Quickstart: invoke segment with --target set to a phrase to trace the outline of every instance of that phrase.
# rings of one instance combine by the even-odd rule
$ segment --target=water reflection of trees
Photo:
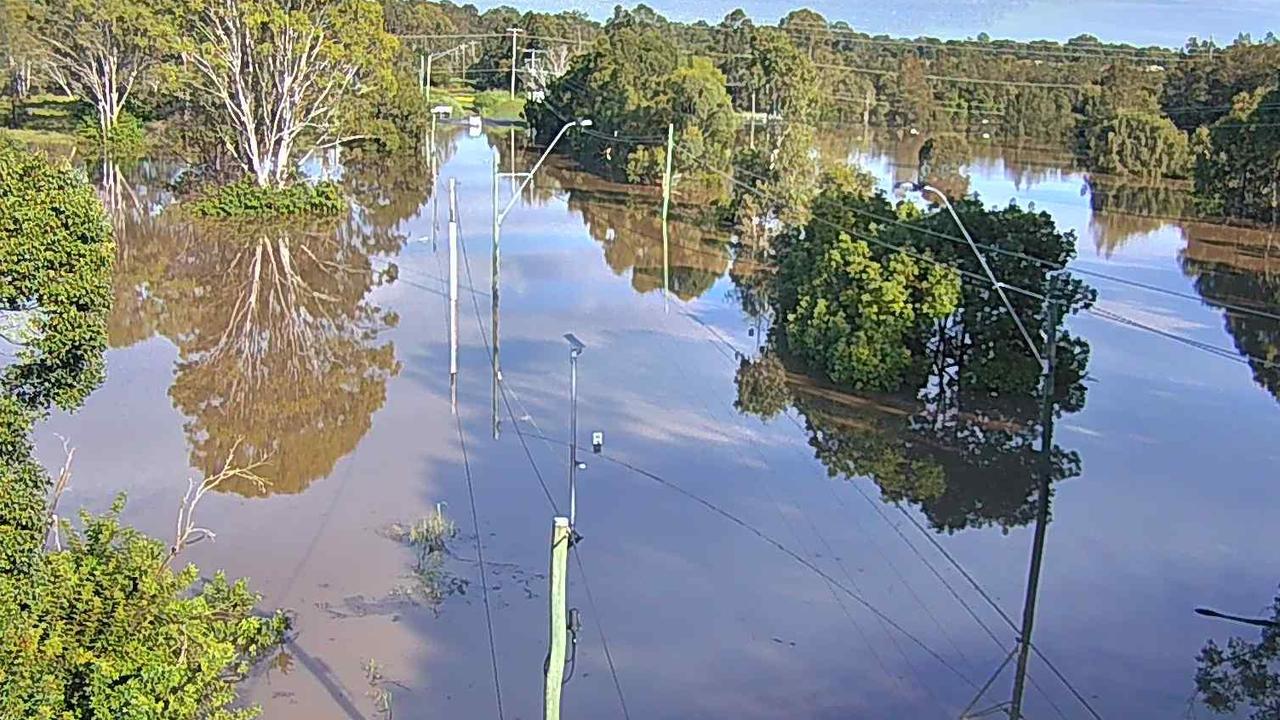
[[[208,224],[182,219],[173,212],[130,214],[121,219],[115,293],[117,301],[110,323],[111,344],[120,348],[159,334],[178,347],[175,377],[169,393],[175,407],[188,418],[184,426],[190,444],[192,465],[203,472],[216,472],[234,450],[233,462],[242,465],[262,463],[257,472],[270,482],[266,489],[251,484],[222,486],[243,495],[302,492],[312,481],[329,475],[338,460],[352,451],[370,427],[373,414],[385,404],[387,380],[398,371],[392,344],[378,338],[397,318],[367,301],[368,292],[394,273],[374,267],[373,255],[396,252],[404,240],[395,228],[425,192],[406,171],[403,192],[369,190],[351,217],[337,222],[290,224]],[[344,181],[360,184],[362,169],[352,166]],[[394,178],[386,166],[367,171]]]
[[[1188,222],[1183,227],[1188,242],[1180,257],[1184,273],[1193,280],[1194,287],[1206,303],[1223,311],[1225,328],[1232,338],[1238,352],[1247,358],[1256,382],[1280,401],[1280,368],[1275,363],[1280,362],[1280,320],[1246,311],[1253,310],[1275,315],[1280,307],[1280,231],[1244,229]]]
[[[664,279],[663,234],[660,197],[655,193],[643,193],[561,165],[550,165],[544,170],[559,190],[567,193],[569,210],[580,214],[591,237],[601,244],[607,265],[618,275],[630,272],[632,287],[639,293],[662,291]],[[729,269],[731,260],[728,233],[707,228],[699,219],[686,218],[686,208],[674,206],[668,228],[668,259],[670,292],[686,302],[705,294]]]
[[[1046,468],[1050,485],[1080,474],[1079,455],[1054,445],[1046,460],[1038,445],[1045,432],[1040,364],[1024,345],[1016,326],[989,284],[965,281],[959,309],[922,338],[926,366],[903,394],[852,393],[802,376],[800,364],[776,353],[773,337],[763,357],[742,362],[738,375],[738,409],[768,418],[792,406],[803,419],[811,447],[833,476],[872,478],[888,501],[907,501],[920,506],[936,530],[949,532],[994,525],[1007,529],[1036,519],[1038,483]],[[999,238],[1000,245],[1016,252],[989,256],[995,273],[1011,285],[1060,298],[1069,313],[1090,304],[1093,290],[1071,277],[1051,278],[1050,267],[1066,263],[1074,254],[1075,236],[1059,233],[1040,216],[1011,209],[987,211],[976,200],[958,202],[957,209],[972,232],[982,237]],[[1088,343],[1059,327],[1051,408],[1053,418],[1081,411],[1086,400],[1085,375],[1090,351]],[[937,234],[904,233],[892,244],[918,243],[936,258],[976,274],[975,260],[962,245],[937,240],[951,230],[947,213],[935,213],[920,219],[920,226]],[[737,289],[745,312],[769,304],[770,284],[767,273],[750,275]],[[1021,294],[1012,300],[1018,313],[1032,329],[1048,324],[1046,304]]]
[[[974,377],[967,383],[959,369],[965,361],[951,347],[941,352],[919,394],[889,395],[847,392],[788,370],[783,360],[771,353],[741,363],[737,378],[739,410],[769,418],[792,406],[802,419],[815,455],[834,477],[868,477],[876,483],[886,501],[906,501],[920,506],[936,530],[950,532],[995,525],[1007,529],[1027,524],[1035,518],[1037,482],[1044,460],[1036,445],[1041,436],[1040,405],[1033,387],[994,395],[990,390],[998,380]],[[1085,402],[1083,379],[1089,350],[1082,340],[1067,337],[1060,343],[1057,387],[1054,398],[1055,416],[1079,411]],[[1078,476],[1082,467],[1077,453],[1054,446],[1051,457],[1050,483]]]

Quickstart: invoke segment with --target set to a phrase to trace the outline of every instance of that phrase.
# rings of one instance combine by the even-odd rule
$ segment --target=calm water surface
[[[127,491],[129,520],[166,539],[188,479],[214,471],[228,458],[257,462],[265,484],[234,482],[201,503],[200,519],[218,538],[190,549],[190,561],[252,579],[268,607],[295,611],[298,632],[287,653],[249,683],[247,695],[273,718],[378,718],[364,665],[378,663],[397,718],[498,717],[475,539],[482,539],[504,717],[539,717],[546,630],[547,540],[553,515],[567,506],[568,331],[588,344],[579,367],[580,437],[604,430],[607,447],[580,476],[578,559],[571,567],[569,603],[584,612],[575,672],[565,691],[566,717],[624,717],[649,718],[956,717],[1005,658],[1017,635],[941,552],[951,555],[1011,619],[1021,618],[1033,524],[995,515],[987,498],[1028,492],[996,467],[980,474],[986,496],[957,485],[948,497],[971,510],[964,523],[944,523],[937,508],[886,504],[870,479],[829,477],[797,412],[766,422],[735,410],[737,354],[755,355],[758,323],[741,312],[731,276],[751,273],[722,234],[679,222],[672,227],[670,298],[663,298],[661,231],[654,206],[564,168],[550,168],[504,225],[501,263],[498,437],[494,438],[490,217],[491,145],[518,166],[505,138],[452,136],[436,183],[422,159],[342,168],[361,207],[341,226],[186,228],[150,210],[164,200],[162,167],[117,178],[107,194],[122,210],[108,380],[79,414],[55,417],[38,431],[45,462],[60,463],[61,435],[78,449],[71,501],[97,509]],[[1079,474],[1055,484],[1035,633],[1036,645],[1104,718],[1167,718],[1186,711],[1200,646],[1237,629],[1192,614],[1198,605],[1251,614],[1268,603],[1276,586],[1275,545],[1277,377],[1157,336],[1080,314],[1069,325],[1092,346],[1086,404],[1056,425],[1057,444],[1079,456]],[[1167,295],[1090,276],[1102,307],[1189,339],[1263,355],[1280,325],[1228,316],[1203,296],[1275,311],[1268,234],[1095,210],[1106,203],[1075,171],[992,149],[967,166],[967,181],[988,203],[1033,202],[1079,236],[1077,267],[1173,291]],[[446,182],[457,178],[463,243],[459,379],[452,413],[445,285]],[[393,530],[438,509],[459,525],[446,561],[424,580]],[[1032,659],[1027,716],[1087,717],[1087,711],[1039,659]],[[911,147],[862,150],[832,142],[888,184],[910,172]],[[837,422],[861,423],[857,399],[814,390]],[[1013,675],[1006,669],[979,706],[1007,699]]]

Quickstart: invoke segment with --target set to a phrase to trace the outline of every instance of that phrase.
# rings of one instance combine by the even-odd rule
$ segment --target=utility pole
[[[500,438],[500,422],[498,412],[499,394],[501,378],[501,370],[499,349],[500,335],[499,328],[500,306],[500,242],[499,183],[500,157],[495,149],[493,155],[492,176],[492,243],[491,266],[491,340],[493,373],[492,384],[492,432],[494,441]]]
[[[544,678],[544,720],[559,720],[561,696],[565,666],[568,625],[566,606],[566,582],[568,553],[571,540],[571,527],[569,518],[554,517],[551,543],[550,578],[550,627],[549,647]]]
[[[1056,350],[1061,312],[1058,277],[1053,275],[1050,280],[1045,332],[1046,344],[1043,371],[1041,414],[1041,467],[1038,490],[1037,516],[1023,614],[1013,692],[1009,710],[1009,720],[1020,720],[1029,658],[1032,646],[1031,642],[1049,514],[1050,475],[1052,468],[1053,426],[1054,422],[1053,397],[1055,390]]]
[[[449,262],[450,366],[451,400],[454,414],[456,414],[456,401],[458,362],[458,234],[456,184],[456,178],[449,178],[449,191],[450,195],[448,236],[449,248]]]
[[[663,232],[663,268],[664,310],[669,302],[669,211],[672,192],[674,143],[674,123],[668,125],[668,135],[666,151],[663,190],[662,228]]]
[[[577,437],[576,433],[577,423],[577,360],[585,349],[585,345],[570,332],[564,336],[570,347],[571,375],[570,400],[571,404],[570,423],[570,462],[569,475],[570,497],[570,511],[569,520],[571,530],[576,530],[576,473],[579,468],[579,462],[577,458]]]
[[[518,28],[510,28],[506,31],[511,34],[512,41],[511,64],[510,93],[511,100],[515,98],[517,63],[517,36],[525,31]]]
[[[755,127],[757,120],[757,96],[755,91],[753,88],[751,95],[751,113],[750,136],[750,143],[751,149],[755,150]]]

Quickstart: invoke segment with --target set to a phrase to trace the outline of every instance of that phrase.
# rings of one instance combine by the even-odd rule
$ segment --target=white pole
[[[450,216],[448,229],[449,259],[450,350],[450,372],[451,378],[455,378],[458,372],[458,227],[456,209],[456,179],[451,177],[449,182],[450,202]]]

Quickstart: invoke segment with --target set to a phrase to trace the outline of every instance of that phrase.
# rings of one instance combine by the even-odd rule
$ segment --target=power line
[[[593,616],[611,674],[623,715],[626,720],[630,718],[616,668],[595,600],[589,584],[584,565],[579,555],[575,551],[574,555],[577,561]],[[519,427],[506,394],[505,382],[499,380],[498,387],[503,396],[504,402],[526,456],[552,509],[558,514],[559,509]],[[478,328],[493,372],[497,372],[486,334],[476,295],[472,293],[472,299]],[[474,283],[465,243],[460,243],[469,285]],[[526,410],[526,414],[532,419],[532,415]]]
[[[494,681],[496,702],[499,720],[503,720],[504,716],[499,671],[496,655],[496,646],[488,587],[487,570],[482,541],[483,532],[479,521],[473,481],[460,414],[455,413],[456,427],[463,458],[464,471],[466,479],[471,513],[476,536],[476,548],[481,577],[481,589],[490,649],[490,656]],[[446,308],[446,325],[448,322],[448,314]]]

